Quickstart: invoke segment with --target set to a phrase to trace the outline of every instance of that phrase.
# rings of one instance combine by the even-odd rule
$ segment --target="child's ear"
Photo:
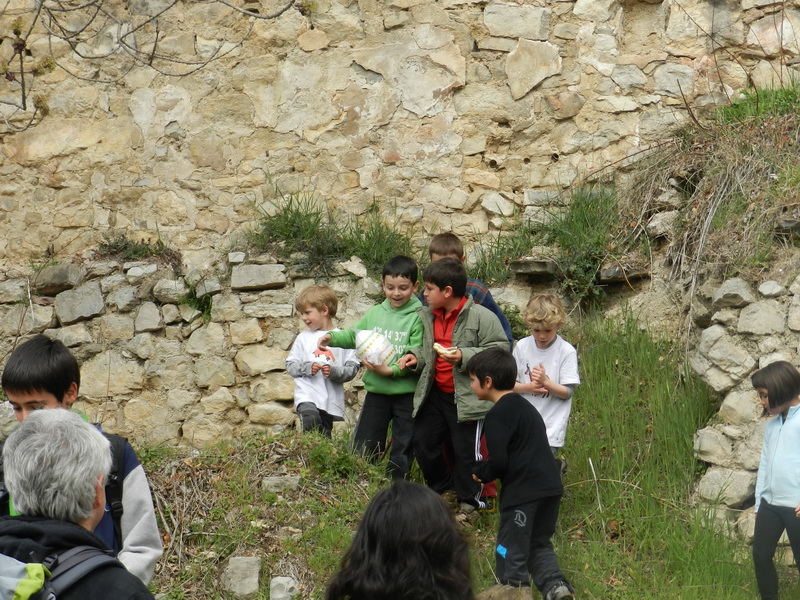
[[[416,295],[418,291],[419,287],[419,281],[416,281],[413,285],[412,290],[412,294]]]
[[[320,310],[320,314],[327,317],[328,315],[329,317],[329,307],[327,306],[322,306],[324,307]]]
[[[442,290],[443,295],[446,297],[452,297],[453,295],[453,290],[452,286],[445,286]]]
[[[72,382],[68,389],[65,393],[61,403],[66,409],[71,409],[72,406],[77,399],[78,395],[78,387],[76,382]]]
[[[481,386],[485,389],[491,389],[493,386],[493,381],[491,376],[486,376],[483,381]]]

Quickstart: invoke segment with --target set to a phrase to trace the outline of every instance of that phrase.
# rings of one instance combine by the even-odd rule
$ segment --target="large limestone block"
[[[672,63],[667,63],[656,68],[653,73],[653,77],[655,84],[655,93],[676,98],[689,98],[694,96],[694,92],[696,73],[692,67],[684,65]]]
[[[195,415],[186,420],[182,427],[183,436],[182,440],[195,448],[201,449],[228,439],[233,438],[233,425],[224,421],[223,418],[215,415]]]
[[[261,564],[261,558],[257,557],[251,557],[235,556],[230,558],[227,565],[223,571],[221,580],[223,589],[230,593],[236,598],[240,598],[243,600],[250,600],[256,597],[259,591],[259,579]]]
[[[223,327],[219,323],[211,322],[193,331],[186,344],[185,351],[190,354],[195,356],[216,355],[221,355],[225,349],[225,336]]]
[[[185,282],[181,279],[161,279],[153,286],[153,295],[159,302],[166,303],[179,303],[185,297],[189,290]]]
[[[548,39],[551,10],[532,6],[521,6],[516,4],[494,3],[485,8],[483,17],[484,23],[492,36],[515,38],[544,41]]]
[[[786,320],[785,312],[781,304],[775,300],[763,300],[746,306],[740,311],[737,328],[739,333],[747,333],[759,335],[764,335],[779,334],[783,332]]]
[[[618,0],[577,0],[573,9],[573,13],[578,17],[582,19],[594,22],[604,22],[613,18],[616,13],[621,9]]]
[[[43,333],[52,339],[56,339],[62,342],[66,347],[76,347],[85,344],[93,343],[93,338],[91,333],[85,323],[80,323],[55,329],[47,330]]]
[[[39,271],[34,278],[33,287],[38,294],[52,296],[56,295],[63,291],[74,288],[82,282],[84,275],[84,271],[79,265],[68,263],[48,266]]]
[[[195,375],[195,380],[197,387],[204,388],[229,387],[235,384],[235,375],[233,363],[228,359],[220,357],[201,357],[196,360],[194,365]]]
[[[0,331],[7,336],[24,335],[41,332],[56,325],[56,315],[52,306],[40,306],[36,304],[15,304],[5,311],[0,308]]]
[[[452,34],[431,24],[425,23],[415,28],[410,36],[398,36],[396,42],[382,44],[376,47],[356,49],[352,54],[354,60],[364,68],[380,74],[399,95],[404,108],[419,116],[432,116],[442,110],[442,98],[448,97],[451,90],[464,86],[466,79],[466,61],[453,40]]]
[[[723,282],[713,295],[712,302],[714,309],[718,310],[722,308],[729,307],[739,308],[756,301],[756,297],[751,290],[750,284],[740,278],[732,278]]]
[[[698,459],[716,465],[728,465],[731,459],[733,447],[731,440],[720,431],[712,427],[706,427],[696,433],[694,440],[694,452]]]
[[[234,290],[248,290],[271,289],[283,287],[286,283],[285,265],[279,264],[267,264],[263,265],[247,264],[233,267],[231,277],[231,288]]]
[[[61,292],[56,296],[54,305],[57,318],[62,325],[66,325],[98,316],[106,309],[99,283],[93,281],[75,288]]]
[[[726,333],[724,326],[720,325],[714,325],[702,332],[697,352],[691,359],[691,365],[695,372],[714,389],[719,392],[728,391],[741,381],[754,369],[756,363],[746,350],[736,344],[733,338]]]
[[[160,406],[151,398],[133,398],[126,403],[123,410],[126,423],[131,430],[137,431],[137,441],[143,441],[149,445],[174,444],[179,437],[181,425],[178,413],[166,406]]]
[[[285,369],[285,361],[287,353],[282,350],[261,345],[245,346],[236,354],[235,361],[236,367],[242,374],[250,376],[257,375],[270,371],[277,371]]]
[[[164,328],[164,324],[161,312],[157,306],[152,302],[144,302],[138,309],[134,322],[134,328],[137,333],[143,332],[158,331]]]
[[[281,401],[288,401],[293,400],[294,390],[294,381],[289,375],[284,372],[273,372],[266,373],[260,378],[251,382],[250,395],[253,402],[257,403],[261,403],[278,400]]]
[[[23,278],[0,281],[0,304],[12,304],[21,301],[27,297],[28,284],[28,280]]]
[[[194,362],[190,356],[184,355],[172,355],[157,351],[153,353],[152,357],[145,362],[145,375],[150,389],[164,389],[168,390],[179,389],[191,389],[194,385]]]
[[[134,322],[132,318],[126,315],[114,314],[108,314],[99,318],[100,332],[103,340],[107,342],[124,341],[130,340],[134,334]]]
[[[93,399],[114,398],[128,394],[142,389],[145,381],[144,368],[137,360],[131,360],[115,350],[109,350],[101,353],[92,358],[81,366],[81,393],[87,397]]]
[[[800,331],[800,295],[795,294],[793,297],[788,309],[787,320],[787,327],[793,331]]]
[[[728,506],[735,508],[740,506],[753,497],[755,489],[756,474],[750,471],[738,470],[715,466],[710,468],[702,478],[698,487],[698,492],[701,498],[710,502],[721,502]]]
[[[78,154],[87,165],[106,165],[127,160],[141,144],[142,138],[139,127],[135,125],[131,118],[121,117],[101,120],[81,119],[45,119],[35,127],[26,130],[11,137],[5,145],[6,152],[12,160],[26,166],[34,166],[54,158]]]
[[[200,403],[203,411],[207,414],[223,414],[228,410],[236,406],[236,402],[232,393],[227,387],[220,387],[215,391],[201,399]]]
[[[505,70],[512,96],[516,100],[520,99],[545,79],[553,75],[560,74],[562,62],[557,46],[548,42],[542,42],[520,39],[515,50],[510,53],[506,61]]]
[[[265,402],[261,403],[255,403],[248,405],[247,410],[250,422],[258,424],[269,425],[288,425],[294,422],[295,414],[293,411],[277,402]]]
[[[774,15],[768,15],[752,23],[746,39],[747,47],[771,58],[789,55],[797,56],[800,52],[800,45],[797,34],[800,29],[800,10],[781,10],[779,19]]]
[[[264,333],[259,324],[258,319],[254,318],[250,318],[239,321],[230,323],[229,329],[231,340],[231,344],[235,346],[241,346],[256,343],[262,341],[264,337]]]
[[[720,406],[719,415],[725,422],[734,425],[739,425],[752,422],[757,418],[761,410],[755,391],[731,391],[725,398]]]

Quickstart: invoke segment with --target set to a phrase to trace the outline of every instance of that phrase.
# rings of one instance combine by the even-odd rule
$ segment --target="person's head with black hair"
[[[752,385],[758,392],[765,413],[775,415],[786,411],[791,404],[799,402],[800,390],[800,372],[790,363],[786,361],[776,361],[766,366],[754,373],[751,379]]]
[[[517,371],[517,366],[515,358],[508,350],[501,348],[489,348],[474,355],[467,364],[467,371],[473,381],[477,381],[479,385],[503,393],[512,391],[516,383]]]
[[[466,294],[467,282],[467,274],[461,262],[454,258],[445,258],[428,264],[423,273],[424,287],[424,294],[429,306],[433,309],[445,308],[445,310],[449,310],[457,306]]]
[[[468,546],[447,506],[439,495],[427,487],[401,479],[376,494],[367,507],[350,546],[343,559],[340,571],[331,579],[326,594],[326,600],[372,600],[378,598],[390,598],[394,600],[474,600],[471,577]]]
[[[416,295],[418,287],[418,266],[412,258],[400,254],[389,259],[384,265],[382,271],[382,285],[384,293],[392,308],[397,309],[407,304],[410,299]]]
[[[5,365],[2,376],[2,388],[14,411],[17,419],[21,422],[33,411],[45,408],[70,408],[77,398],[80,384],[80,369],[77,361],[67,347],[61,342],[40,334],[20,345],[14,350]]]

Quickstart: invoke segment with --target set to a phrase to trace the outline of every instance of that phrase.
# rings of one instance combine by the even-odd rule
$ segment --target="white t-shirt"
[[[516,344],[513,352],[517,365],[517,381],[521,383],[530,383],[530,371],[541,363],[548,377],[553,381],[562,385],[576,385],[580,383],[578,369],[577,352],[573,346],[557,335],[553,343],[547,349],[538,349],[533,336],[525,337]],[[540,413],[546,426],[550,446],[559,448],[564,445],[568,421],[571,410],[572,398],[564,400],[550,393],[542,394],[532,394],[526,393],[522,394]]]
[[[294,377],[295,390],[294,395],[294,402],[295,406],[303,402],[311,402],[316,405],[318,409],[322,410],[333,416],[340,417],[344,416],[344,389],[342,383],[337,383],[324,376],[319,370],[315,375]],[[354,350],[330,347],[324,353],[318,349],[318,340],[329,331],[325,330],[319,331],[304,330],[298,334],[286,360],[287,364],[291,362],[300,365],[304,363],[338,365],[341,369],[347,362],[359,363]]]

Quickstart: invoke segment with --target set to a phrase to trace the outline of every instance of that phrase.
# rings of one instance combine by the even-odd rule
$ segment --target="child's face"
[[[433,309],[438,309],[443,307],[449,297],[446,292],[434,284],[427,282],[425,282],[423,293],[430,308]]]
[[[488,395],[487,393],[489,389],[481,380],[477,378],[474,374],[470,373],[470,386],[473,392],[479,400],[488,400]]]
[[[557,334],[557,328],[549,327],[543,324],[536,324],[531,328],[532,335],[536,343],[537,348],[544,349],[548,347],[554,340]]]
[[[304,324],[312,331],[316,331],[322,329],[326,329],[329,321],[329,311],[327,307],[324,307],[320,310],[312,306],[306,306],[301,312],[301,318]]]
[[[401,276],[392,276],[388,275],[383,278],[383,290],[386,297],[390,302],[391,307],[396,309],[405,305],[414,294],[415,296],[418,286],[418,282],[412,282],[409,278]]]
[[[780,414],[786,411],[792,403],[790,402],[771,408],[769,404],[768,390],[765,388],[757,388],[759,399],[765,414],[768,414],[772,416]]]
[[[15,416],[19,422],[24,421],[33,412],[38,410],[54,408],[70,408],[65,403],[60,403],[53,394],[42,391],[32,391],[19,393],[6,392],[6,396],[13,409]]]

